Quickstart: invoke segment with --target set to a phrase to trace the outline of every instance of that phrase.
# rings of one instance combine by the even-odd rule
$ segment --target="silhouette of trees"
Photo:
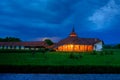
[[[0,42],[21,42],[21,39],[13,37],[8,37],[4,38],[0,38]]]
[[[103,48],[106,49],[120,49],[120,44],[115,44],[117,45],[104,45]]]
[[[49,45],[53,45],[54,43],[49,39],[45,39],[44,41]]]
[[[117,43],[116,48],[120,49],[120,44],[118,44]]]

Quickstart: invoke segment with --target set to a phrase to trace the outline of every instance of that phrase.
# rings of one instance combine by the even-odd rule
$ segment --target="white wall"
[[[21,49],[24,50],[26,48],[23,46],[21,46]]]
[[[16,49],[19,50],[19,46],[16,46]]]
[[[94,44],[94,50],[97,51],[102,51],[103,45],[103,43],[101,42],[97,42],[99,43]]]

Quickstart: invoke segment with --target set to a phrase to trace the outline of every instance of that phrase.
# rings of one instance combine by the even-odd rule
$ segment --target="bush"
[[[113,55],[114,53],[114,51],[110,51],[110,54]]]
[[[97,55],[97,53],[98,52],[94,51],[93,50],[92,55]]]
[[[21,50],[9,49],[3,49],[5,50],[1,49],[0,52],[1,53],[31,53],[31,50]]]
[[[46,54],[49,50],[50,49],[45,48],[41,48],[37,51],[41,53],[42,53],[42,57],[46,60],[48,58]]]
[[[79,58],[82,58],[84,56],[80,55],[79,54]]]
[[[46,48],[40,48],[39,51],[40,52],[44,54],[48,51]]]
[[[47,51],[51,52],[55,52],[55,50],[53,49],[48,49]]]
[[[82,58],[82,55],[78,54],[80,55],[77,54],[71,53],[69,57],[71,59],[78,59]]]
[[[32,52],[32,56],[34,56],[36,52],[35,50],[30,51]]]
[[[112,51],[102,51],[101,50],[100,55],[113,55],[115,53]]]
[[[104,55],[104,52],[102,51],[101,50],[100,55]]]
[[[109,55],[109,52],[107,51],[105,51],[105,55]]]

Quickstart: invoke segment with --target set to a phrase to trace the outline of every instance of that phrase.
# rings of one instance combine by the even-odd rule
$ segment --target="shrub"
[[[113,55],[114,53],[114,51],[110,51],[110,54]]]
[[[93,50],[92,55],[97,55],[97,53],[98,52],[94,51]]]
[[[31,50],[21,50],[9,49],[5,49],[3,50],[4,49],[0,50],[0,53],[31,53]]]
[[[36,52],[35,50],[30,51],[32,52],[32,56],[34,56]]]
[[[101,50],[100,55],[104,55],[104,52],[102,51]]]
[[[78,59],[82,58],[82,55],[78,54],[80,55],[77,54],[71,53],[69,57],[71,59]]]
[[[47,51],[51,52],[55,52],[55,50],[53,49],[48,49]]]
[[[48,51],[49,50],[45,48],[41,48],[40,47],[39,52],[43,54],[43,58],[47,59],[46,51],[47,53]]]
[[[105,51],[105,55],[108,55],[110,53],[107,51]]]
[[[113,55],[115,53],[112,51],[102,51],[101,50],[100,55]]]
[[[40,52],[44,54],[48,51],[44,48],[40,48],[39,51]]]
[[[74,54],[72,53],[71,52],[69,58],[73,59],[74,58]]]
[[[80,58],[84,57],[80,54],[79,57]]]

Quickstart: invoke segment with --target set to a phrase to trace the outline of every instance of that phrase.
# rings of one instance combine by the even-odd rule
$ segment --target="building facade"
[[[44,47],[42,48],[47,48],[48,46],[46,42],[42,41],[37,41],[35,42],[0,42],[0,49],[10,49],[23,50],[39,50],[37,49]]]
[[[95,51],[93,50],[97,51],[101,51],[103,46],[103,41],[99,39],[95,38],[79,38],[76,33],[75,34],[74,27],[73,29],[69,36],[66,38],[60,41],[54,45],[54,49],[57,51],[61,51],[72,52],[70,51],[79,52],[86,52]]]
[[[79,38],[77,34],[75,32],[74,27],[72,31],[70,34],[67,38],[61,40],[57,43],[51,46],[48,46],[46,42],[44,41],[28,42],[0,42],[0,49],[14,49],[29,50],[37,50],[42,47],[43,48],[48,48],[53,49],[57,51],[73,52],[86,52],[95,51],[93,50],[97,51],[101,51],[103,46],[103,41],[99,39],[95,38]]]

